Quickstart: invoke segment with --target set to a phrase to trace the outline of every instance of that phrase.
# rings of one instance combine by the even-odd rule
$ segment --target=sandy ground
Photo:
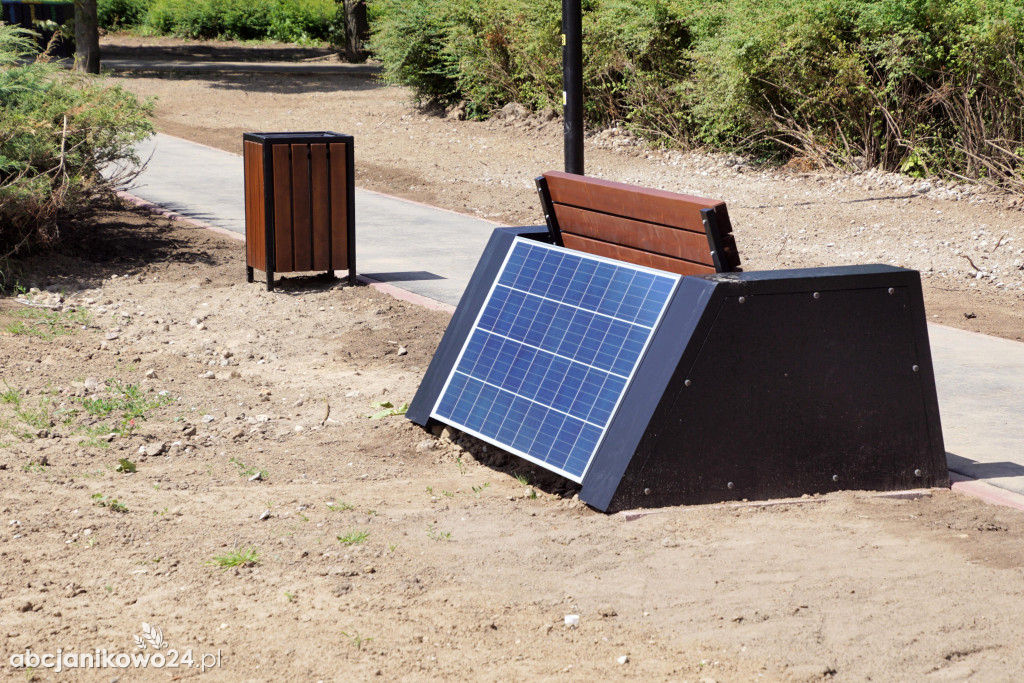
[[[597,513],[573,500],[575,486],[457,434],[433,435],[397,416],[370,418],[384,401],[398,406],[410,400],[448,320],[446,315],[321,278],[288,278],[275,293],[245,282],[242,243],[133,210],[113,208],[78,226],[61,251],[27,261],[21,282],[42,289],[28,298],[53,310],[0,299],[0,628],[3,674],[13,680],[108,680],[339,681],[365,680],[924,681],[1016,681],[1024,664],[1024,515],[941,489],[903,500],[850,491],[783,502],[670,508],[634,520]],[[401,92],[364,82],[347,95],[372,93],[382,111],[363,111],[366,133],[392,111],[396,132],[362,143],[364,185],[516,222],[536,220],[526,169],[515,183],[508,174],[447,183],[457,164],[512,164],[503,155],[516,147],[515,125],[448,123],[412,112]],[[826,247],[823,227],[786,225],[791,238],[768,250],[754,233],[773,211],[727,188],[747,265],[765,263],[786,244],[778,259],[820,259],[870,248],[867,241]],[[159,642],[212,668],[51,671],[13,669],[27,653],[151,654]],[[177,129],[171,125],[185,86],[236,97],[248,96],[189,79],[123,81],[139,91],[165,88],[159,126],[181,135],[218,110],[225,123],[192,136],[207,141],[231,137],[229,101],[181,108]],[[978,315],[964,324],[1019,319],[1012,281],[936,275],[932,277]],[[905,215],[985,215],[992,231],[1009,230],[1019,215],[982,202],[915,199],[862,202],[859,206]],[[762,193],[815,192],[810,210],[824,216],[825,198],[857,197],[850,182],[802,178],[759,181],[760,171],[743,171],[729,180]],[[430,130],[473,141],[477,155],[437,156],[438,169],[417,169],[395,144],[406,131],[437,152]],[[518,143],[540,168],[556,167],[557,133],[531,127]],[[597,148],[591,159],[621,159],[625,180],[634,168],[669,174],[659,161]],[[249,106],[253,129],[270,129],[276,117]],[[349,130],[360,121],[323,118],[314,127]],[[346,99],[323,87],[324,104],[343,108]],[[477,148],[494,140],[506,141],[494,159]],[[122,457],[137,468],[132,474],[116,471]]]

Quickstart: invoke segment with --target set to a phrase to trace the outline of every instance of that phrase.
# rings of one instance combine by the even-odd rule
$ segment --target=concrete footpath
[[[409,291],[452,306],[456,305],[496,223],[364,190],[356,189],[357,273],[375,280],[393,284]],[[159,133],[138,146],[139,157],[149,164],[129,192],[147,201],[186,217],[244,235],[244,174],[241,156]]]
[[[954,480],[967,480],[960,486],[985,496],[992,486],[1024,496],[1024,344],[938,325],[930,324],[929,329],[947,457]],[[373,192],[356,189],[357,267],[359,274],[450,306],[457,304],[495,223]],[[150,162],[129,193],[188,218],[244,235],[243,166],[240,156],[162,134],[139,146],[140,156]],[[1000,499],[998,493],[987,498]]]

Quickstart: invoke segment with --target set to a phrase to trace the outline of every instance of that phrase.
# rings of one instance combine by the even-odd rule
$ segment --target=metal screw
[[[832,477],[833,482],[838,482],[839,480],[839,475],[835,474]]]
[[[746,297],[742,296],[741,295],[738,299],[738,301],[741,305],[742,304],[746,302]]]
[[[895,293],[895,288],[890,288],[892,287],[888,288],[888,294],[890,295],[894,295]]]
[[[914,471],[914,475],[917,477],[921,477],[922,475],[922,470],[919,469],[915,469]]]
[[[691,386],[691,380],[687,379],[684,381],[684,385],[687,387]]]
[[[919,372],[919,366],[915,364],[915,365],[912,366],[913,373],[914,372],[916,373]]]
[[[820,292],[814,292],[813,294],[813,298],[816,299],[820,299]]]
[[[645,488],[644,490],[644,494],[646,495],[650,495],[651,491],[650,488]]]
[[[734,483],[730,481],[730,482],[727,483],[727,488],[731,490],[732,489],[734,488]]]

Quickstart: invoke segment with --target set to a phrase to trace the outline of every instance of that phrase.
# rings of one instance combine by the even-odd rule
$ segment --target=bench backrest
[[[739,270],[740,261],[726,207],[724,202],[641,187],[562,172],[546,172],[536,180],[552,241],[556,244],[588,253],[686,275],[698,275]]]

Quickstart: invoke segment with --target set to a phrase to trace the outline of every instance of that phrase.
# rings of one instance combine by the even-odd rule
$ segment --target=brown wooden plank
[[[293,241],[294,271],[312,271],[312,226],[310,206],[310,185],[308,144],[292,144],[291,149]]]
[[[576,235],[563,233],[563,240],[565,247],[576,250],[648,267],[684,275],[695,275],[714,274],[714,267],[673,258],[659,254],[652,253]]]
[[[708,199],[560,172],[554,171],[542,174],[547,180],[552,202],[579,207],[649,223],[656,223],[676,228],[698,232],[704,231],[700,210],[706,208],[716,208],[725,204],[721,201]],[[720,227],[723,233],[732,231],[727,219]]]
[[[253,200],[252,185],[254,181],[252,167],[250,141],[244,141],[243,151],[244,192],[245,214],[246,262],[246,266],[253,266],[255,261],[254,245],[255,219],[255,206]]]
[[[290,272],[294,270],[294,265],[292,239],[292,204],[290,150],[286,144],[272,145],[273,150],[272,155],[274,198],[274,212],[275,232],[274,236],[275,252],[275,272]]]
[[[348,260],[347,191],[346,143],[331,143],[330,148],[330,176],[329,189],[330,193],[333,264],[335,269],[340,270],[347,267]]]
[[[640,250],[664,255],[706,265],[713,266],[714,262],[705,232],[693,232],[580,209],[563,205],[554,205],[562,234],[571,233]]]
[[[252,162],[254,169],[254,181],[252,189],[255,201],[255,218],[258,229],[254,245],[255,260],[253,265],[262,270],[266,270],[266,212],[263,155],[262,145],[252,141]]]
[[[310,165],[312,232],[312,269],[318,271],[327,271],[330,266],[330,198],[328,186],[329,176],[328,169],[327,148],[326,144],[311,144],[310,149]]]
[[[265,269],[265,228],[262,218],[263,190],[262,177],[262,149],[260,145],[252,141],[244,141],[245,194],[246,210],[245,214],[246,228],[246,244],[247,266]]]

